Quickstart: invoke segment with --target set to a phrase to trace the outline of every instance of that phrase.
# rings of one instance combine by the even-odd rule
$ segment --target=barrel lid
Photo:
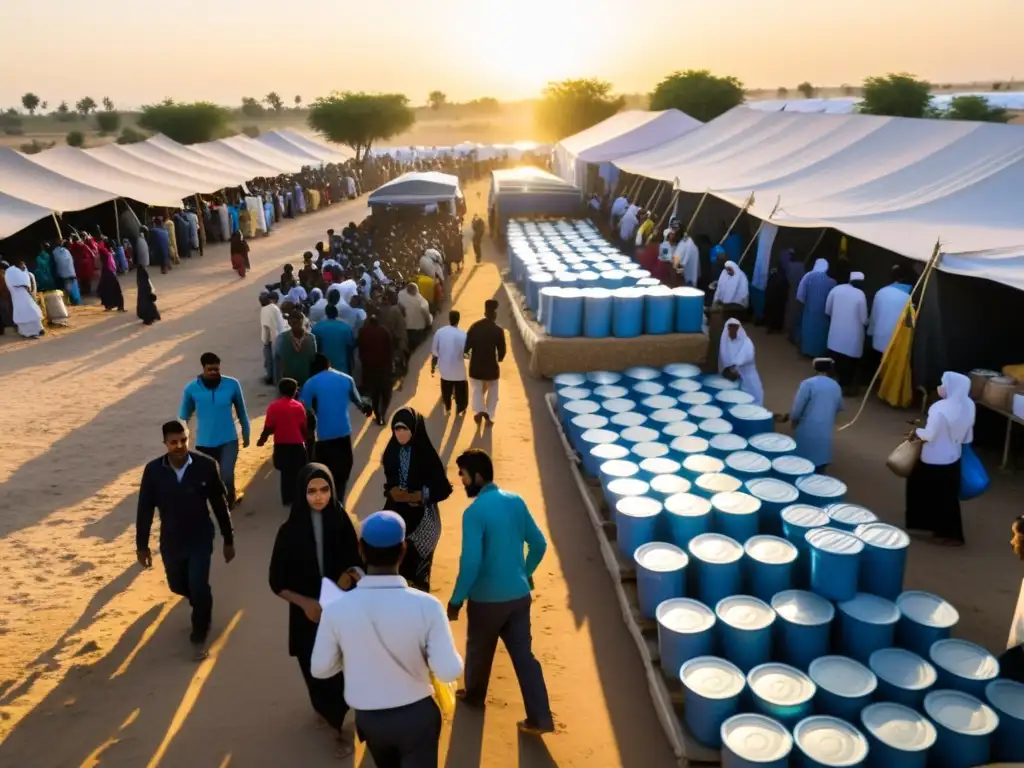
[[[718,619],[734,628],[751,631],[763,629],[771,625],[775,619],[775,612],[769,605],[754,597],[743,595],[734,595],[720,600],[716,606],[715,611]]]
[[[898,527],[884,523],[878,522],[858,525],[853,533],[868,545],[880,549],[896,550],[908,547],[910,543],[910,538],[908,534]]]
[[[639,381],[652,381],[658,379],[661,374],[660,370],[647,366],[635,366],[624,370],[624,376],[628,378]],[[643,295],[642,290],[636,295]]]
[[[578,415],[591,414],[596,412],[600,409],[600,405],[595,401],[587,399],[571,400],[562,405],[565,411]]]
[[[842,497],[847,491],[846,484],[835,478],[824,475],[816,474],[799,478],[795,483],[801,492],[821,498]]]
[[[617,433],[606,429],[597,428],[585,430],[581,437],[582,441],[586,443],[613,443],[619,438]]]
[[[569,420],[573,425],[584,431],[592,429],[601,429],[608,425],[608,418],[596,413],[586,413],[574,416]]]
[[[674,495],[680,493],[688,493],[691,487],[690,482],[685,478],[669,473],[671,474],[655,474],[650,481],[650,486],[651,490],[665,496]]]
[[[642,496],[648,493],[650,489],[649,484],[636,478],[620,477],[610,481],[607,485],[607,490],[609,494],[616,497],[635,496]]]
[[[591,394],[590,390],[581,386],[566,386],[558,388],[556,392],[558,397],[564,400],[581,400],[589,398]]]
[[[540,289],[540,296],[548,296],[553,298],[562,296],[563,287],[555,285],[556,286],[550,286]],[[552,276],[553,280],[558,280],[563,279],[561,274],[556,274]]]
[[[686,457],[683,463],[683,467],[687,470],[698,474],[721,473],[725,468],[724,462],[712,456],[704,454],[694,454]]]
[[[867,740],[858,729],[840,718],[828,716],[811,716],[799,722],[793,729],[794,740],[799,748],[814,764],[829,768],[837,768],[863,765],[869,751]]]
[[[664,395],[657,394],[647,397],[642,401],[642,405],[646,408],[652,411],[660,411],[666,409],[673,409],[677,402],[675,398]],[[650,384],[650,382],[643,382],[646,384]]]
[[[812,592],[800,590],[786,590],[776,594],[772,599],[772,607],[780,617],[791,623],[806,626],[819,626],[831,622],[834,617],[834,606],[826,599]]]
[[[663,457],[654,457],[645,459],[639,464],[642,471],[653,476],[666,475],[672,476],[676,474],[680,471],[680,463],[671,459]]]
[[[615,385],[621,380],[622,376],[620,373],[608,371],[593,371],[586,374],[587,380],[594,384],[601,386],[608,385]]]
[[[671,450],[678,453],[693,455],[703,455],[708,449],[708,443],[705,439],[692,435],[684,435],[674,438],[670,444]]]
[[[984,736],[992,733],[999,726],[999,718],[993,709],[972,695],[957,690],[937,690],[924,695],[924,711],[935,723],[960,734],[975,736]]]
[[[982,647],[968,641],[957,639],[943,639],[932,644],[929,655],[933,664],[959,677],[971,680],[982,681],[996,678],[999,673],[999,664],[997,659]]]
[[[687,492],[680,492],[668,497],[664,503],[665,510],[670,514],[687,517],[698,517],[708,515],[711,509],[711,502],[706,499]]]
[[[716,493],[711,499],[712,505],[715,510],[724,514],[743,515],[756,515],[760,509],[761,505],[760,501],[748,494],[736,491]]]
[[[713,612],[706,606],[697,600],[689,598],[671,598],[660,603],[656,609],[656,617],[659,624],[674,632],[681,633],[694,633],[706,631],[715,624],[716,618]]]
[[[656,458],[664,456],[669,453],[669,449],[666,444],[658,442],[645,442],[632,445],[630,451],[641,459]]]
[[[757,535],[748,539],[744,546],[747,556],[758,562],[767,564],[778,565],[794,562],[798,556],[798,551],[793,544],[782,538],[769,535]]]
[[[586,383],[587,379],[586,375],[582,373],[560,373],[553,376],[553,382],[556,388],[561,387],[581,387]]]
[[[742,672],[734,665],[722,658],[711,656],[704,656],[691,659],[682,665],[679,674],[681,681],[686,688],[706,699],[729,699],[738,696],[744,689],[746,682]]]
[[[678,297],[695,298],[699,298],[703,299],[706,296],[705,291],[691,286],[681,286],[673,289],[673,294]]]
[[[688,545],[689,554],[693,557],[708,563],[717,564],[729,564],[740,560],[743,554],[743,547],[733,539],[722,534],[714,533],[705,533],[692,538]]]
[[[796,450],[796,442],[791,436],[773,432],[763,433],[752,436],[749,441],[752,448],[767,454],[785,454],[790,452]]]
[[[1024,684],[1010,679],[1001,678],[991,682],[986,686],[985,694],[989,704],[1002,716],[1007,716],[1012,719],[1024,721]]]
[[[754,402],[755,398],[749,393],[739,389],[730,389],[728,390],[718,390],[714,396],[715,400],[724,404],[730,405],[749,404]]]
[[[656,381],[648,380],[641,380],[632,387],[633,391],[645,397],[661,395],[664,390],[664,386]]]
[[[700,431],[710,434],[719,434],[732,432],[733,428],[731,423],[722,418],[711,418],[699,422],[698,427]]]
[[[695,482],[695,486],[707,492],[713,496],[719,493],[738,491],[743,485],[739,479],[725,473],[707,473],[699,476]]]
[[[643,518],[656,517],[662,511],[662,505],[660,501],[644,496],[630,496],[621,498],[616,503],[616,512],[627,517],[638,518]]]
[[[757,696],[777,706],[789,706],[801,704],[813,698],[817,688],[814,683],[806,674],[791,666],[774,662],[760,665],[752,669],[748,675],[748,685]]]
[[[731,381],[722,376],[715,374],[705,376],[702,380],[702,384],[705,389],[718,390],[732,390],[740,388],[739,382]]]
[[[820,550],[834,554],[843,555],[858,555],[862,552],[864,545],[860,540],[851,534],[839,530],[826,527],[812,528],[805,533],[805,539],[809,545]]]
[[[725,433],[713,436],[709,442],[711,448],[717,451],[723,452],[727,454],[745,450],[748,445],[747,440],[738,434],[732,433]]]
[[[709,419],[721,419],[723,415],[722,409],[713,405],[696,405],[689,409],[690,418],[698,422]]]
[[[916,623],[928,627],[946,629],[955,626],[960,618],[956,609],[948,602],[939,596],[923,591],[906,591],[897,597],[896,604],[903,616]]]
[[[831,519],[838,523],[853,527],[878,522],[878,516],[869,509],[861,505],[844,502],[827,505],[825,510]]]
[[[845,614],[864,623],[878,625],[894,624],[899,620],[900,612],[894,603],[882,597],[868,593],[858,593],[850,600],[838,603],[838,608]]]
[[[675,545],[663,542],[652,542],[639,546],[634,553],[634,560],[640,566],[648,570],[658,572],[670,572],[679,570],[687,566],[689,558],[684,551]]]
[[[701,374],[701,369],[696,365],[688,363],[670,363],[662,368],[663,373],[668,377],[675,379],[693,379],[698,378]]]
[[[613,300],[636,300],[642,302],[644,295],[643,289],[632,287],[624,287],[613,290]],[[626,278],[625,272],[618,270],[612,270],[604,274],[610,280],[622,280]]]
[[[917,654],[903,648],[885,648],[874,651],[868,661],[870,669],[881,679],[901,689],[912,691],[925,690],[934,685],[937,679],[937,672],[933,666]]]
[[[601,408],[607,411],[616,414],[635,410],[635,402],[624,397],[621,398],[605,399],[601,402]],[[609,387],[609,389],[621,389],[618,387]]]
[[[686,422],[687,415],[685,411],[674,407],[676,401],[672,400],[673,406],[657,410],[650,414],[650,419],[652,422],[667,425],[661,429],[667,434],[667,428],[672,425]],[[696,430],[696,425],[693,425],[691,431],[686,434],[691,434]]]
[[[721,738],[724,745],[739,758],[752,764],[787,762],[793,746],[793,739],[788,730],[778,721],[759,714],[737,714],[728,719],[721,725]]]
[[[858,698],[871,695],[877,687],[877,678],[872,671],[854,659],[838,655],[821,656],[811,662],[808,671],[809,676],[817,686],[838,696],[849,698]]]
[[[629,443],[655,442],[660,435],[658,431],[647,427],[638,425],[628,427],[622,430],[621,435],[622,440]]]
[[[617,384],[607,384],[598,386],[594,390],[594,396],[599,399],[604,400],[614,400],[627,398],[629,391],[626,387],[621,386]]]
[[[668,389],[683,394],[689,394],[701,391],[701,386],[699,382],[692,378],[680,378],[669,382]]]
[[[629,455],[629,449],[626,447],[617,443],[599,443],[590,448],[589,454],[595,458],[607,461],[612,460],[623,459]]]
[[[533,270],[528,273],[527,279],[531,282],[542,283],[553,281],[553,276],[549,273],[536,270]]]
[[[867,706],[862,710],[861,720],[865,730],[887,746],[897,750],[908,752],[922,752],[931,748],[936,741],[937,733],[933,724],[921,714],[906,706],[890,702],[878,702]]]
[[[747,491],[758,499],[775,504],[784,504],[788,505],[796,501],[799,497],[799,493],[793,485],[784,481],[768,477],[760,477],[747,480],[745,484]]]
[[[733,418],[745,421],[752,420],[758,421],[772,419],[773,415],[771,411],[761,406],[752,403],[730,406],[729,413]]]
[[[737,472],[746,474],[757,473],[765,473],[769,472],[771,468],[771,461],[761,454],[750,451],[737,451],[728,455],[725,459],[725,464],[731,469]]]
[[[627,412],[618,413],[611,417],[610,422],[617,427],[628,428],[641,426],[647,422],[647,416],[636,411],[625,411]]]
[[[773,470],[781,474],[798,477],[814,474],[815,466],[810,460],[796,455],[785,455],[775,458],[772,462]]]
[[[611,460],[601,464],[599,468],[600,473],[611,478],[629,478],[636,477],[639,471],[639,466],[634,462],[627,460]]]
[[[710,404],[713,398],[709,393],[701,391],[690,391],[679,395],[677,399],[684,405],[693,406]]]
[[[788,506],[782,510],[781,515],[783,521],[797,527],[812,528],[827,526],[829,519],[822,509],[812,505],[797,503]]]
[[[589,287],[584,289],[584,300],[592,299],[601,301],[609,299],[612,295],[611,291],[605,288],[596,287]],[[587,281],[600,279],[597,273],[588,271],[580,274],[578,279]]]

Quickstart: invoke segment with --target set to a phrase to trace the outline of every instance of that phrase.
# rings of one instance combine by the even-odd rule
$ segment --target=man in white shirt
[[[431,673],[443,683],[455,682],[463,671],[463,661],[457,650],[443,606],[433,595],[410,588],[397,571],[406,551],[406,528],[402,517],[391,511],[381,511],[368,516],[361,526],[359,549],[367,571],[354,588],[323,608],[310,663],[311,675],[325,680],[345,671],[345,700],[355,712],[356,729],[378,767],[437,766],[442,717],[432,697]]]
[[[873,299],[867,331],[872,338],[872,347],[880,356],[885,353],[898,325],[903,319],[905,310],[910,301],[910,287],[904,277],[904,269],[897,264],[893,269],[893,282],[876,293]]]
[[[431,376],[440,368],[441,380],[441,396],[446,416],[450,415],[454,395],[457,416],[461,417],[465,415],[469,400],[469,394],[465,363],[465,347],[467,334],[458,327],[460,320],[460,312],[452,309],[449,313],[449,325],[436,331],[433,338],[432,347]]]
[[[435,248],[427,248],[420,260],[419,264],[420,272],[425,275],[432,278],[437,281],[443,282],[444,278],[444,272],[443,261],[440,253]]]
[[[425,336],[427,330],[433,322],[428,302],[419,292],[418,286],[414,283],[409,283],[406,288],[398,297],[398,304],[404,313],[408,342],[408,349],[410,353],[421,343]]]
[[[633,246],[635,233],[640,221],[638,217],[639,208],[635,206],[631,206],[622,217],[619,227],[619,235],[620,239],[624,245]]]
[[[696,287],[699,281],[700,269],[700,251],[688,233],[684,233],[673,251],[673,259],[677,272],[682,275],[684,286]]]
[[[622,195],[616,199],[612,205],[610,213],[611,217],[611,224],[613,228],[618,228],[619,222],[629,206],[629,199],[624,195]]]
[[[863,355],[865,331],[868,320],[868,312],[866,296],[858,285],[864,281],[864,275],[860,272],[852,272],[849,283],[837,286],[830,291],[826,299],[825,312],[831,319],[827,341],[827,347],[836,364],[837,379],[845,395],[852,396],[856,394],[856,382],[860,360]]]
[[[264,384],[273,385],[277,380],[274,370],[274,359],[273,348],[277,336],[287,330],[287,325],[279,308],[269,292],[262,292],[259,297],[261,308],[260,316],[261,328],[261,339],[263,344],[265,371]]]

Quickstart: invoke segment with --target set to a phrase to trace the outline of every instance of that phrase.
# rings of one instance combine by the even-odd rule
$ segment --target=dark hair
[[[496,314],[498,307],[498,300],[490,299],[485,302],[485,315]]]
[[[329,304],[325,309],[325,314],[327,318],[332,319],[337,319],[339,314],[337,306],[334,304]]]
[[[187,426],[181,421],[176,419],[171,421],[165,422],[162,426],[162,431],[163,439],[166,441],[169,436],[173,435],[186,434],[188,431]]]
[[[465,471],[471,478],[475,478],[478,474],[486,484],[492,482],[494,473],[492,460],[485,450],[478,449],[467,449],[456,459],[456,463],[459,469]]]
[[[331,367],[331,363],[328,357],[321,353],[317,353],[311,365],[311,373],[315,375],[316,374],[327,370]]]
[[[457,310],[451,310],[449,313],[449,321],[450,325],[455,326],[459,324],[461,317],[461,313]]]
[[[278,390],[281,395],[289,398],[294,397],[298,389],[298,384],[296,380],[289,378],[282,378],[278,385]]]
[[[384,568],[393,567],[399,564],[403,556],[405,542],[402,542],[395,546],[383,548],[375,547],[361,540],[362,552],[365,562],[368,567],[379,567]]]
[[[202,366],[204,367],[208,365],[219,365],[221,361],[219,357],[214,353],[210,352],[206,352],[201,355],[200,360]]]
[[[326,294],[328,303],[328,307],[325,309],[330,310],[331,307],[335,307],[340,303],[341,295],[339,290],[332,290],[328,289]]]

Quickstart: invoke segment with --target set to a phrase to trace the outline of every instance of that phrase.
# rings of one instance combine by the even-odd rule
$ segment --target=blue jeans
[[[200,544],[185,553],[161,553],[168,585],[172,593],[182,596],[189,600],[191,606],[192,640],[198,642],[205,640],[211,623],[213,602],[209,579],[212,551],[212,541],[207,544]]]
[[[218,464],[222,480],[226,489],[229,507],[233,506],[236,498],[234,476],[239,450],[239,444],[237,440],[213,447],[203,446],[196,446],[196,450],[214,459]]]

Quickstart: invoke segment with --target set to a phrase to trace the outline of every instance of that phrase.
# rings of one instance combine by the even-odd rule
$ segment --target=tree
[[[870,77],[864,80],[862,91],[863,96],[858,110],[864,114],[899,117],[920,118],[927,116],[930,105],[930,83],[918,79],[911,74],[901,73],[878,77]]]
[[[776,93],[777,97],[783,99],[787,97],[789,92],[787,87],[782,86],[777,89]]]
[[[797,86],[797,89],[805,99],[810,99],[815,97],[817,90],[810,82],[804,81]]]
[[[56,109],[56,113],[58,121],[63,122],[68,122],[75,119],[75,113],[72,113],[66,101],[62,101]]]
[[[610,83],[595,79],[572,79],[549,83],[542,93],[542,98],[535,108],[535,120],[539,128],[550,137],[557,140],[584,130],[610,117],[623,108],[626,100],[621,96],[613,98],[611,94],[612,87]]]
[[[114,112],[115,108],[114,102],[108,97],[103,97],[102,102],[105,112]]]
[[[265,112],[263,107],[254,97],[243,97],[241,110],[244,115],[251,118],[261,117]]]
[[[227,133],[230,114],[227,109],[208,102],[177,103],[170,99],[159,104],[143,106],[138,124],[144,129],[164,134],[173,140],[183,144],[192,144],[210,141]]]
[[[34,138],[31,142],[20,145],[19,149],[20,153],[29,155],[34,154],[53,148],[55,145],[55,141],[45,142],[41,142]]]
[[[42,111],[45,111],[48,107],[48,101],[43,100],[39,107]]]
[[[84,146],[85,138],[83,132],[76,130],[68,133],[66,137],[66,142],[68,146],[80,148]]]
[[[465,105],[472,112],[482,114],[492,114],[500,111],[500,103],[496,98],[490,97],[484,97],[472,100]]]
[[[405,131],[415,123],[415,113],[408,105],[408,98],[400,94],[371,94],[363,92],[334,92],[330,96],[318,98],[309,109],[308,124],[314,130],[325,136],[328,140],[348,146],[355,150],[357,163],[368,153],[374,142],[388,139]]]
[[[1007,123],[1012,119],[1012,115],[1004,108],[990,105],[984,96],[971,95],[973,96],[958,96],[953,98],[948,108],[942,116],[947,119],[969,121],[999,123]]]
[[[303,99],[302,99],[301,95],[296,95],[294,98],[295,109],[301,109]]]
[[[446,94],[438,90],[433,90],[428,96],[428,104],[432,110],[438,110],[447,104],[447,98]]]
[[[147,140],[147,135],[130,127],[125,127],[122,130],[120,135],[117,140],[117,144],[124,145],[138,143]]]
[[[15,109],[11,108],[0,114],[0,127],[5,135],[14,136],[23,135],[24,131],[21,117]]]
[[[656,87],[651,96],[650,105],[651,110],[677,109],[703,122],[708,122],[744,102],[744,93],[743,84],[733,76],[717,76],[706,70],[687,70],[673,73],[663,79]]]
[[[40,104],[40,98],[35,94],[30,92],[23,95],[21,102],[24,107],[29,113],[30,115],[34,115],[36,110]]]
[[[855,88],[853,86],[846,84],[841,85],[841,90],[844,96],[853,96],[855,92]]]
[[[259,136],[261,132],[258,126],[252,125],[248,125],[241,128],[241,133],[251,138],[255,138]]]
[[[76,102],[76,109],[83,118],[87,117],[91,112],[95,111],[97,104],[92,98],[87,96]]]
[[[121,117],[118,112],[109,110],[96,114],[96,121],[101,134],[105,135],[115,133],[120,127],[121,121]]]
[[[265,96],[264,100],[271,108],[276,113],[280,113],[283,108],[283,102],[281,98],[277,93],[272,91]]]

